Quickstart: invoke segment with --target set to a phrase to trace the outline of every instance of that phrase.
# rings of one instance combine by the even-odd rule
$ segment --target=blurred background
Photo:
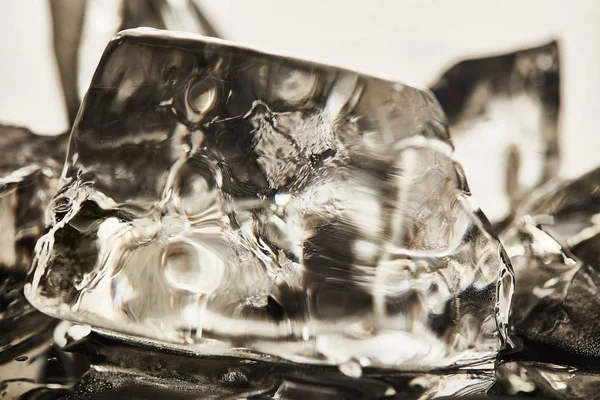
[[[404,82],[417,87],[428,87],[446,70],[461,59],[497,54],[558,40],[561,60],[560,163],[561,176],[576,176],[596,166],[599,160],[600,136],[597,131],[597,120],[600,110],[597,94],[600,90],[600,23],[600,2],[594,0],[560,1],[536,0],[521,1],[439,0],[374,0],[366,1],[330,0],[279,1],[275,0],[195,0],[196,4],[223,38],[247,43]],[[0,91],[0,123],[25,126],[39,134],[57,134],[69,129],[66,104],[60,98],[60,79],[52,49],[53,36],[49,2],[37,0],[4,1],[0,15]],[[79,59],[78,93],[83,94],[104,47],[119,25],[119,0],[88,0]],[[185,15],[186,1],[169,0],[170,6]],[[72,15],[59,21],[66,29],[77,24]],[[81,0],[58,2],[76,10]],[[186,21],[180,21],[179,26],[186,27]],[[132,7],[141,2],[129,1]]]
[[[448,115],[457,155],[465,170],[474,197],[500,234],[516,214],[515,210],[540,186],[557,177],[574,178],[600,165],[600,135],[596,126],[600,110],[600,0],[553,1],[549,0],[374,0],[366,1],[346,0],[5,0],[0,7],[0,141],[0,184],[0,250],[0,333],[0,378],[13,380],[8,394],[22,393],[50,381],[49,389],[71,387],[89,367],[89,362],[59,350],[69,334],[66,321],[53,330],[57,322],[35,311],[21,295],[25,274],[30,265],[32,249],[45,227],[42,215],[55,191],[65,155],[68,132],[106,44],[118,30],[143,25],[211,35],[281,53],[344,67],[443,94],[454,93],[456,104],[441,101]],[[594,225],[594,236],[575,254],[597,261],[598,235],[597,209],[600,169],[573,186],[555,191],[567,210],[582,211],[582,226]],[[558,341],[562,350],[573,341],[575,348],[597,351],[598,330],[589,318],[599,307],[588,294],[587,274],[571,290],[591,301],[571,308],[575,328]],[[598,375],[571,374],[559,384],[570,390],[568,379],[591,379],[590,393],[597,392]],[[543,323],[554,327],[555,314],[546,310],[539,313]],[[546,373],[542,387],[557,390],[556,379]],[[574,216],[544,209],[539,214],[556,214],[570,223]],[[88,399],[86,388],[96,384],[93,376],[79,384]],[[529,318],[536,341],[540,319]],[[520,371],[508,364],[504,373],[510,377]],[[107,346],[115,355],[132,349]],[[546,277],[534,268],[532,281]],[[63,356],[59,368],[49,364]],[[475,62],[457,63],[478,57]]]

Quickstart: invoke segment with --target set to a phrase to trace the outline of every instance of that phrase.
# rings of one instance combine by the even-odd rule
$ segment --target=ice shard
[[[496,56],[464,60],[449,69],[432,88],[448,117],[452,140],[456,148],[456,154],[464,168],[471,188],[481,207],[493,223],[499,223],[511,216],[520,202],[535,188],[556,176],[558,168],[558,120],[560,100],[559,48],[556,41],[545,45]]]
[[[14,357],[36,351],[44,337],[55,321],[39,312],[26,301],[23,294],[23,287],[35,244],[44,231],[44,212],[52,198],[64,159],[68,135],[53,137],[44,137],[36,135],[23,128],[0,125],[0,149],[2,153],[0,160],[0,369],[0,392],[16,399],[15,393],[37,385],[33,380],[43,367],[43,362],[30,362],[26,369],[23,362],[14,361]]]
[[[30,257],[35,243],[44,230],[44,212],[52,197],[66,153],[67,135],[45,137],[36,135],[23,128],[0,125],[0,146],[3,156],[0,160],[0,222],[2,229],[0,236],[0,269],[17,270],[25,274],[31,262]]]
[[[600,242],[600,196],[598,189],[600,182],[600,170],[596,169],[576,179],[550,184],[539,190],[531,200],[522,207],[514,224],[501,236],[514,267],[518,284],[515,296],[515,305],[512,317],[517,334],[525,340],[528,346],[544,346],[548,357],[545,361],[556,363],[598,365],[600,336],[600,302],[597,291],[600,284],[599,266]]]
[[[50,222],[47,233],[39,242],[25,294],[32,305],[52,316],[87,324],[122,337],[138,337],[198,353],[276,356],[293,361],[339,365],[342,372],[356,376],[366,365],[419,371],[489,361],[504,344],[513,281],[510,266],[484,215],[472,203],[462,169],[454,159],[443,113],[432,95],[401,84],[199,36],[137,28],[120,33],[107,47],[75,123],[59,189],[49,208]]]

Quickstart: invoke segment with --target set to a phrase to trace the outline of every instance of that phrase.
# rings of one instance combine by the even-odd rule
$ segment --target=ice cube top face
[[[61,186],[48,211],[50,228],[38,244],[26,295],[35,306],[50,315],[104,329],[209,353],[242,348],[295,361],[338,364],[349,361],[369,365],[417,370],[468,363],[495,354],[502,345],[513,280],[499,241],[488,231],[484,216],[471,205],[464,177],[454,159],[442,112],[431,95],[407,86],[332,67],[266,53],[196,36],[139,29],[122,32],[108,45],[82,105],[72,134]]]

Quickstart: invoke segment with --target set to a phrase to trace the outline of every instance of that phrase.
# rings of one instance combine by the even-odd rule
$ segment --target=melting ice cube
[[[107,47],[75,123],[59,191],[50,206],[51,222],[47,233],[38,243],[26,298],[46,314],[123,334],[138,336],[198,352],[221,353],[240,348],[302,362],[380,366],[415,370],[463,365],[493,357],[503,344],[512,290],[512,275],[503,251],[482,213],[472,205],[462,170],[454,159],[443,113],[431,95],[407,86],[331,67],[186,34],[140,29],[120,33]]]

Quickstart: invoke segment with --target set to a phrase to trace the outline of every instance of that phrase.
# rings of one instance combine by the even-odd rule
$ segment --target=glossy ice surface
[[[494,356],[504,343],[513,279],[508,262],[485,217],[472,203],[460,165],[454,159],[443,113],[431,95],[414,88],[336,68],[267,53],[193,35],[136,28],[119,34],[107,47],[77,117],[59,190],[49,209],[50,229],[37,245],[30,281],[24,290],[30,303],[49,315],[204,353],[230,353],[242,348],[295,361],[340,364],[343,372],[354,376],[368,365],[418,370],[480,362]]]
[[[515,306],[512,317],[515,328],[519,335],[530,341],[554,348],[553,362],[561,362],[576,365],[582,363],[597,366],[599,361],[585,357],[600,357],[600,302],[597,289],[600,284],[599,264],[600,246],[600,194],[598,190],[600,183],[600,169],[596,169],[575,179],[549,184],[539,189],[531,200],[522,206],[517,220],[501,236],[513,263],[518,284],[515,296]]]
[[[457,158],[461,161],[474,194],[490,221],[497,223],[512,216],[520,202],[534,189],[557,175],[558,171],[559,148],[558,121],[560,98],[559,54],[557,41],[542,46],[489,57],[464,60],[450,68],[432,88],[448,117],[452,139],[455,146]]]

